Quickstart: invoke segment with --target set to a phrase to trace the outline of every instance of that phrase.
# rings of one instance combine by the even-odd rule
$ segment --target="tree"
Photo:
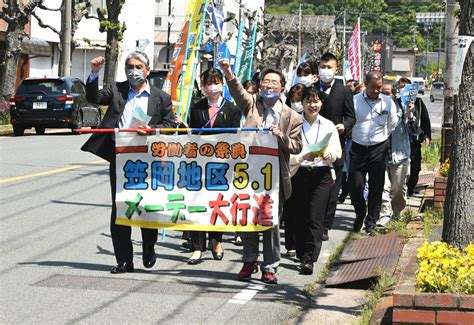
[[[0,12],[0,19],[4,20],[8,26],[6,32],[6,44],[5,57],[0,59],[1,60],[0,69],[0,102],[8,102],[14,93],[17,74],[18,61],[21,53],[21,45],[22,39],[26,36],[24,29],[29,21],[29,16],[33,13],[37,6],[42,1],[32,1],[25,3],[23,1],[11,0],[3,0],[3,6]]]
[[[100,25],[100,32],[107,32],[107,42],[105,54],[105,60],[106,60],[104,72],[104,84],[107,85],[113,83],[115,79],[116,66],[119,54],[119,45],[123,38],[123,35],[126,29],[126,24],[119,21],[119,16],[122,8],[126,0],[110,0],[106,2],[107,10],[97,9],[97,12]]]
[[[473,51],[474,43],[472,43],[466,57],[463,69],[462,80],[459,89],[459,94],[454,96],[453,135],[453,147],[450,158],[451,166],[449,173],[446,203],[444,208],[443,241],[460,248],[465,246],[474,240],[473,212],[474,208],[473,192],[474,176],[474,156],[473,127],[474,85],[473,81],[474,69],[474,58]],[[472,35],[473,29],[471,17],[472,17],[472,0],[459,0],[460,6],[460,16],[459,35]]]

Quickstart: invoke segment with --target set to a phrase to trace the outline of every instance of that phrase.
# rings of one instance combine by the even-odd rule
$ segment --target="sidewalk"
[[[311,298],[311,302],[305,311],[297,318],[289,320],[289,324],[324,324],[329,323],[334,324],[351,324],[357,319],[361,312],[366,299],[365,297],[369,290],[338,288],[327,288],[322,285],[318,289],[317,293]],[[388,308],[392,307],[392,297],[391,295],[382,299],[374,312],[372,319],[370,323],[380,324]],[[423,199],[424,191],[421,194],[408,198],[407,207],[414,211],[415,216],[418,216]],[[398,264],[399,268],[403,269],[404,265],[407,261],[403,258],[406,253],[402,252]]]

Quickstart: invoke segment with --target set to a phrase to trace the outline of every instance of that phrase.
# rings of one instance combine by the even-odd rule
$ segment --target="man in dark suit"
[[[128,81],[114,83],[99,91],[98,84],[98,73],[105,63],[105,59],[101,57],[94,58],[91,62],[91,73],[86,84],[86,93],[88,101],[101,105],[108,105],[108,109],[101,123],[99,128],[128,128],[132,119],[134,110],[141,110],[151,118],[150,122],[145,126],[139,128],[162,128],[175,127],[175,116],[173,112],[170,96],[152,85],[146,79],[150,71],[148,58],[144,53],[133,52],[127,56],[125,63],[125,69]],[[131,226],[115,225],[116,215],[116,206],[115,201],[116,185],[115,140],[112,133],[96,133],[91,136],[81,149],[92,153],[110,162],[109,170],[112,198],[111,225],[110,226],[111,234],[117,265],[111,269],[111,273],[134,272],[133,257],[133,249],[131,239]],[[143,263],[146,268],[150,268],[154,265],[156,260],[154,246],[157,240],[157,230],[142,228],[143,250]],[[136,131],[141,135],[147,135],[146,131]]]
[[[351,130],[355,123],[355,117],[352,91],[340,83],[335,82],[335,75],[337,72],[337,59],[332,53],[326,53],[320,58],[319,67],[319,80],[316,84],[316,87],[327,95],[323,103],[320,114],[334,123],[340,135],[341,146],[343,150],[342,156],[345,157],[344,147],[345,149],[346,134]],[[335,160],[334,166],[336,177],[336,181],[331,187],[324,223],[324,227],[323,240],[329,240],[328,232],[332,227],[336,211],[338,197],[342,182],[344,162],[344,158]]]

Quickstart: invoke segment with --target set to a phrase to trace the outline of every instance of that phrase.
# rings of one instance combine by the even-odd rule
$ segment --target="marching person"
[[[224,82],[222,73],[213,67],[201,73],[201,86],[206,97],[190,107],[189,120],[189,128],[238,128],[240,125],[240,112],[235,105],[223,98],[222,95]],[[206,231],[190,231],[192,255],[187,263],[193,265],[200,263],[202,260],[202,252],[206,251]],[[212,255],[215,260],[222,260],[224,253],[222,246],[222,232],[208,232],[208,236],[212,247]]]
[[[141,110],[151,118],[148,126],[139,128],[172,128],[176,126],[170,96],[152,85],[147,81],[147,77],[150,72],[149,60],[145,53],[137,52],[131,52],[125,60],[125,69],[127,81],[113,83],[99,91],[98,84],[98,74],[105,62],[104,57],[97,57],[91,60],[91,72],[87,81],[86,90],[86,95],[89,102],[101,105],[108,105],[108,109],[103,118],[100,125],[101,128],[127,128],[130,124],[134,110]],[[133,255],[133,248],[131,240],[131,227],[115,224],[117,209],[115,201],[116,187],[115,140],[112,133],[94,133],[81,148],[81,150],[90,152],[106,160],[111,164],[109,170],[112,199],[112,204],[110,229],[117,265],[111,269],[111,273],[134,272]],[[157,229],[151,229],[141,228],[143,243],[143,265],[147,268],[152,268],[156,261],[154,246],[157,240]],[[147,132],[138,130],[138,135],[146,135]]]
[[[421,98],[416,98],[413,113],[416,120],[417,129],[420,130],[419,135],[413,134],[410,137],[410,146],[411,150],[410,159],[410,175],[407,184],[407,195],[412,196],[419,179],[419,174],[421,170],[421,162],[422,158],[421,149],[421,144],[428,145],[431,143],[431,124],[428,110]],[[410,79],[403,77],[398,80],[398,89],[400,90],[404,88],[406,84],[410,84],[412,83]]]
[[[223,59],[218,62],[225,75],[230,92],[238,107],[245,116],[245,127],[257,127],[270,128],[272,134],[277,137],[280,168],[280,186],[278,214],[280,219],[284,201],[291,196],[291,184],[289,168],[289,155],[301,153],[302,147],[301,132],[302,120],[300,115],[284,104],[281,95],[285,86],[285,78],[281,72],[273,69],[262,70],[258,95],[251,95],[245,90],[231,70],[228,59]],[[262,274],[262,281],[266,283],[277,284],[276,274],[280,259],[280,236],[278,227],[274,227],[263,232],[263,262],[261,266]],[[243,244],[243,260],[244,264],[239,274],[239,279],[243,281],[249,281],[252,275],[258,268],[259,236],[258,232],[241,233]]]
[[[303,116],[302,139],[304,145],[316,144],[326,137],[330,136],[328,144],[321,157],[304,148],[300,154],[291,156],[290,163],[298,168],[292,179],[292,195],[285,203],[285,214],[294,220],[296,233],[296,255],[301,262],[299,271],[303,274],[309,275],[313,273],[313,263],[317,261],[321,250],[324,230],[324,218],[331,188],[336,176],[332,164],[341,157],[342,153],[338,132],[334,124],[329,120],[319,115],[323,100],[323,96],[316,87],[304,88],[302,96],[304,109]]]
[[[365,219],[365,231],[371,235],[375,234],[375,227],[380,215],[381,202],[384,185],[386,165],[388,156],[389,136],[395,128],[398,122],[397,109],[395,104],[391,98],[381,93],[383,78],[381,71],[372,71],[367,74],[365,82],[367,88],[364,92],[354,96],[354,106],[356,122],[352,131],[352,144],[350,156],[349,175],[349,187],[351,200],[355,210],[356,216],[353,228],[355,232],[359,232]],[[368,181],[369,189],[367,205],[363,195],[365,181],[367,173],[369,176]]]
[[[350,89],[339,83],[335,82],[335,75],[338,70],[337,58],[331,53],[324,53],[320,59],[319,64],[319,80],[316,85],[320,91],[328,95],[323,104],[320,114],[324,117],[330,120],[335,124],[340,136],[341,147],[345,149],[346,136],[351,130],[355,123],[353,95]],[[323,240],[329,240],[328,232],[332,227],[335,217],[339,194],[342,182],[343,175],[344,159],[339,159],[334,162],[334,167],[336,175],[336,182],[332,185],[326,209],[326,214],[324,224],[324,229]]]

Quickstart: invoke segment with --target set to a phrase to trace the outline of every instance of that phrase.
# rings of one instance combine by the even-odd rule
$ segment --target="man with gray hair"
[[[361,229],[365,218],[365,229],[368,234],[374,235],[376,223],[379,219],[388,153],[390,133],[394,130],[398,123],[397,108],[393,100],[388,96],[382,94],[383,74],[379,71],[372,71],[367,74],[365,82],[366,90],[354,96],[354,107],[356,122],[352,130],[352,138],[353,142],[350,153],[349,180],[349,185],[351,200],[355,210],[356,218],[353,231],[357,232]],[[368,209],[363,195],[364,186],[367,173],[369,177]]]
[[[113,83],[99,91],[98,84],[98,74],[105,62],[104,57],[97,57],[91,60],[91,72],[87,81],[86,90],[86,95],[89,102],[101,105],[107,105],[108,109],[101,121],[100,128],[125,128],[129,127],[135,111],[140,110],[151,118],[148,124],[138,128],[171,128],[176,126],[170,96],[152,85],[146,79],[150,71],[149,60],[145,53],[133,52],[127,56],[125,63],[125,69],[127,81]],[[133,257],[133,248],[131,240],[131,228],[127,226],[116,225],[116,205],[115,200],[116,186],[115,141],[112,133],[94,133],[83,146],[81,150],[90,152],[110,162],[109,172],[112,198],[112,205],[110,229],[117,265],[111,269],[111,273],[134,272]],[[157,240],[157,230],[142,228],[143,250],[143,265],[147,268],[151,268],[156,262],[154,247]],[[146,135],[146,131],[137,130],[137,134]]]

